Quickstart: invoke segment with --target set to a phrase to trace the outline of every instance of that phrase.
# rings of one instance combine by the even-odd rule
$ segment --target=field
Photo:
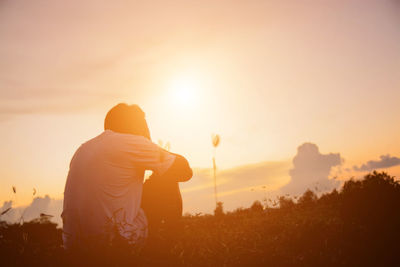
[[[399,266],[400,260],[398,253],[400,233],[400,184],[394,178],[384,173],[375,172],[358,181],[353,180],[346,182],[342,188],[318,197],[311,191],[307,191],[296,201],[281,196],[276,207],[264,207],[261,202],[255,202],[252,207],[239,209],[233,212],[223,213],[222,206],[212,215],[187,215],[183,217],[182,227],[172,234],[161,229],[143,248],[135,248],[118,241],[112,242],[100,252],[86,251],[79,254],[67,255],[62,248],[61,231],[45,217],[26,223],[9,225],[2,221],[0,229],[0,253],[2,266],[52,266],[96,264],[100,265],[163,266],[326,266]]]

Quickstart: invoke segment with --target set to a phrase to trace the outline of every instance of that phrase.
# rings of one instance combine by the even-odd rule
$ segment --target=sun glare
[[[175,78],[171,83],[169,90],[171,93],[172,102],[176,105],[188,107],[188,106],[192,106],[196,104],[198,99],[199,87],[199,82],[194,78],[190,76],[183,76]]]

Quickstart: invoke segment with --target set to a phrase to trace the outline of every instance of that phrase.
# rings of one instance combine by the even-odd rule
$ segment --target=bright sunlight
[[[174,78],[171,82],[168,89],[170,96],[170,100],[171,98],[173,104],[182,107],[182,106],[186,107],[190,107],[196,105],[198,101],[199,96],[200,88],[199,80],[195,77],[191,75],[181,75]]]

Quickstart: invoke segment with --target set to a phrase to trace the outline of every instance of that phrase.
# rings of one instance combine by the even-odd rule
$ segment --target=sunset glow
[[[195,178],[182,186],[186,212],[211,212],[214,207],[212,180],[212,163],[213,149],[210,143],[210,134],[221,134],[221,144],[218,148],[217,162],[220,180],[226,182],[217,188],[227,209],[249,205],[253,200],[263,198],[264,191],[256,189],[263,183],[272,195],[297,176],[293,173],[325,178],[337,176],[342,180],[361,176],[378,166],[394,175],[400,175],[400,165],[393,164],[400,156],[399,98],[400,45],[398,4],[391,0],[311,1],[309,5],[298,1],[221,1],[190,2],[178,1],[174,4],[146,2],[105,1],[100,5],[83,1],[68,1],[67,9],[61,2],[43,0],[43,4],[6,2],[0,20],[0,74],[1,96],[0,121],[1,169],[0,200],[6,201],[12,198],[11,185],[18,188],[17,205],[28,205],[32,200],[32,187],[37,188],[37,196],[47,195],[61,201],[70,159],[80,145],[103,131],[104,116],[111,107],[120,102],[140,105],[145,112],[153,140],[170,141],[171,151],[185,155],[195,169]],[[337,155],[330,161],[324,161],[324,169],[316,163],[332,154]],[[301,161],[295,172],[289,172],[294,168],[293,159],[299,154]],[[315,144],[304,147],[299,153],[298,148],[307,143]],[[246,189],[252,186],[257,187],[253,192]]]
[[[199,99],[199,93],[201,90],[200,85],[200,81],[195,78],[196,77],[181,75],[183,76],[178,76],[172,80],[170,84],[168,89],[170,93],[171,102],[176,105],[187,108],[192,107],[198,103]]]

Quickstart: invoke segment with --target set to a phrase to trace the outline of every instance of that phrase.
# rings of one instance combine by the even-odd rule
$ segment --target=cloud
[[[50,220],[60,225],[62,225],[61,215],[63,203],[62,199],[53,199],[47,195],[43,197],[37,197],[33,199],[31,204],[27,206],[16,207],[12,207],[12,201],[5,201],[0,209],[0,213],[11,207],[12,209],[8,211],[8,212],[1,216],[1,220],[4,220],[10,223],[16,223],[22,221],[29,221],[40,217],[41,212],[42,213],[53,216]]]
[[[387,155],[382,155],[380,156],[380,160],[371,160],[366,163],[363,164],[359,167],[356,165],[353,166],[353,170],[358,171],[371,171],[377,169],[385,168],[389,168],[395,166],[400,165],[400,158],[394,156],[390,156],[389,154]]]
[[[308,189],[319,191],[328,191],[340,185],[340,182],[329,178],[331,172],[334,167],[342,165],[344,160],[341,157],[339,153],[321,154],[317,145],[310,143],[305,143],[298,147],[297,153],[293,160],[293,167],[289,172],[291,179],[288,184],[281,188],[282,192],[294,195],[301,194]]]

